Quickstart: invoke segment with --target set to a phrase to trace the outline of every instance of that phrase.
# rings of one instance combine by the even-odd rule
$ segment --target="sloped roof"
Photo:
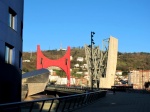
[[[42,68],[42,69],[37,70],[25,73],[22,75],[22,78],[27,78],[32,77],[38,75],[44,74],[45,73],[49,73],[49,70],[47,69]]]

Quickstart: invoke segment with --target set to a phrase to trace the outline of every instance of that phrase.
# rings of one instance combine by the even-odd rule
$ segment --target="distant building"
[[[83,74],[83,72],[78,72],[80,71],[76,72],[76,74]]]
[[[81,66],[79,66],[83,69],[87,68],[87,64],[84,64]]]
[[[57,49],[57,51],[66,51],[66,49]]]
[[[89,75],[89,73],[88,72],[84,72],[84,75]]]
[[[83,57],[79,57],[78,56],[77,61],[83,62],[84,58],[83,60]]]
[[[55,82],[59,79],[57,78],[60,78],[60,76],[54,75],[49,75],[49,81],[51,82]]]
[[[122,75],[122,71],[118,70],[116,71],[116,75]]]
[[[72,58],[74,57],[70,56],[70,61],[74,59]]]
[[[80,78],[76,79],[75,85],[77,86],[86,87],[87,87],[88,83],[88,80],[85,78],[81,78],[79,79]]]
[[[30,60],[22,60],[22,62],[30,62]]]
[[[54,84],[61,85],[67,85],[67,78],[64,78],[58,77],[56,83]],[[71,85],[75,85],[76,79],[74,78],[70,78],[70,83]]]
[[[150,70],[142,70],[144,71],[140,70],[141,71],[137,70],[139,71],[136,70],[132,70],[134,71],[130,71],[129,78],[128,82],[129,80],[129,84],[132,84],[134,89],[144,89],[145,87],[144,86],[145,82],[146,82],[150,81]]]
[[[79,64],[75,64],[74,67],[78,68],[79,66]]]
[[[84,78],[87,79],[88,82],[90,80],[90,76],[89,75],[85,75]]]

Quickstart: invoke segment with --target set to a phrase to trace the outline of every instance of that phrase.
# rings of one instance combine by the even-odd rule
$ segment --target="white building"
[[[63,85],[67,85],[67,78],[62,78],[60,77],[56,80],[58,81],[54,84]],[[76,78],[70,78],[70,83],[71,85],[75,85],[76,80],[74,79]]]
[[[120,70],[116,71],[116,75],[122,75],[122,71],[118,71]]]
[[[74,67],[78,68],[79,66],[79,64],[75,64]]]
[[[55,82],[59,79],[57,78],[60,78],[60,76],[53,75],[49,75],[49,81],[51,82]]]
[[[30,62],[30,60],[22,60],[22,62]]]
[[[74,57],[70,56],[70,60],[73,60],[73,58]]]
[[[78,56],[77,61],[83,62],[84,58],[83,60],[83,57],[79,57]]]
[[[80,71],[76,72],[76,74],[83,74],[83,72],[78,72]]]

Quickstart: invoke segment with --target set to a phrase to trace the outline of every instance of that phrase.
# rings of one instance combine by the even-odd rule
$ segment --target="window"
[[[10,8],[9,9],[9,26],[13,29],[17,31],[17,15],[15,11]]]
[[[8,44],[6,44],[5,49],[5,62],[11,64],[12,64],[13,54],[13,46],[12,46]]]

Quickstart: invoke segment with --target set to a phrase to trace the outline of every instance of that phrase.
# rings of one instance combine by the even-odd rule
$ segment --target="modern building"
[[[1,60],[5,62],[13,65],[21,71],[22,67],[21,65],[22,61],[22,53],[23,33],[23,12],[24,0],[0,0],[0,56]]]
[[[24,0],[0,0],[0,103],[5,103],[19,101],[21,100],[21,87],[22,73],[21,75],[22,67],[22,55],[23,31],[23,14]]]

